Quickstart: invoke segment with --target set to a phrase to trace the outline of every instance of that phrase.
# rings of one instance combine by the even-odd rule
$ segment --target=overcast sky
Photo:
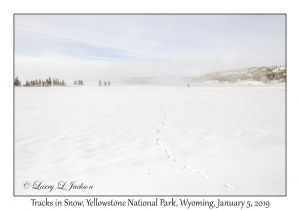
[[[23,81],[38,78],[53,77],[63,79],[70,83],[76,79],[81,79],[91,84],[100,80],[112,80],[118,77],[161,77],[198,76],[211,72],[230,70],[258,66],[280,65],[285,64],[285,15],[279,15],[15,15],[15,73]]]

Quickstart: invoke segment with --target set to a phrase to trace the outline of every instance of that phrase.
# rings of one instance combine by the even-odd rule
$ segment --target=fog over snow
[[[22,81],[34,79],[44,79],[48,77],[53,77],[63,79],[70,85],[75,80],[82,79],[86,85],[97,85],[97,80],[107,80],[118,81],[125,77],[187,77],[198,76],[212,72],[238,69],[256,66],[263,66],[280,65],[285,63],[285,15],[280,15],[15,15],[15,73]]]

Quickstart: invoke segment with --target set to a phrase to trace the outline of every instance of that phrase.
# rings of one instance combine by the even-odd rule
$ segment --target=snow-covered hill
[[[197,77],[191,78],[191,82],[195,82],[218,83],[230,83],[253,84],[270,83],[275,82],[285,82],[286,80],[286,69],[285,65],[279,65],[281,66],[257,67],[253,67],[244,69],[212,73],[203,75],[199,77]]]
[[[186,85],[191,83],[195,86],[205,83],[211,84],[222,83],[247,85],[250,84],[258,84],[281,83],[286,83],[286,65],[279,65],[281,66],[258,67],[254,67],[242,69],[211,73],[195,77],[128,77],[123,79],[122,83],[128,85],[136,85],[151,86],[155,85],[164,86],[179,86]]]

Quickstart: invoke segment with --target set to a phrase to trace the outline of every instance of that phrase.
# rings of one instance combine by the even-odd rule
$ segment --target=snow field
[[[209,86],[189,87],[67,87],[31,88],[19,87],[15,88],[15,183],[17,195],[36,194],[61,194],[116,195],[285,195],[285,87],[279,85],[253,87]],[[93,190],[67,191],[55,190],[49,193],[45,190],[23,189],[22,182],[39,180],[46,184],[56,185],[59,181],[74,181],[94,186]]]

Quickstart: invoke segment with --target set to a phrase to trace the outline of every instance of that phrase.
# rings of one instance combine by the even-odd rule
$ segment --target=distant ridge
[[[284,64],[279,66],[272,66],[252,67],[243,69],[226,71],[210,73],[195,77],[133,77],[128,77],[122,79],[125,84],[138,85],[185,85],[191,83],[196,83],[229,84],[241,84],[243,85],[277,83],[286,83],[286,68]]]
[[[219,83],[254,83],[268,83],[276,81],[276,82],[285,83],[286,81],[286,69],[285,65],[279,65],[281,66],[258,67],[254,67],[237,70],[234,70],[222,72],[218,72],[206,74],[198,77],[193,77],[191,78],[191,82],[196,82]]]

